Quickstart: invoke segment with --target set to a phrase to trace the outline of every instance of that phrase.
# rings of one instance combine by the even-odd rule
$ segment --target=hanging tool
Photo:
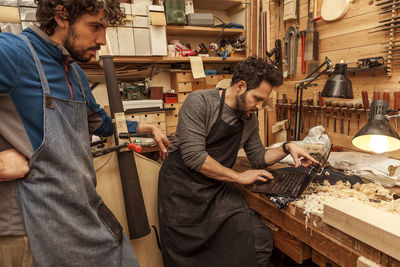
[[[390,94],[388,90],[384,90],[383,95],[383,101],[384,99],[387,103],[388,101],[389,107],[390,105]]]
[[[116,151],[118,151],[123,148],[127,148],[138,153],[142,152],[142,147],[136,144],[127,142],[120,145],[102,149],[100,150],[93,151],[92,154],[93,157],[97,157]]]
[[[329,121],[330,113],[332,109],[332,101],[330,100],[326,100],[325,103],[326,107],[327,121],[326,127],[328,130],[329,126]]]
[[[380,99],[379,94],[379,92],[375,90],[373,92],[373,101],[379,100]],[[365,105],[364,103],[364,108],[367,109]]]
[[[392,29],[395,29],[400,28],[400,25],[395,25],[397,26],[393,26],[378,30],[370,32],[367,33],[369,34],[383,31],[388,31]]]
[[[356,103],[355,106],[356,111],[357,115],[357,128],[359,131],[360,127],[360,120],[361,112],[362,112],[366,111],[362,108],[364,106],[360,103]]]
[[[392,12],[400,9],[400,7],[395,7],[397,8],[393,8],[379,13],[377,14],[380,15]]]
[[[336,124],[337,116],[339,108],[339,103],[336,101],[332,101],[333,118],[334,124],[334,131],[336,134]]]
[[[394,4],[400,3],[400,1],[386,0],[388,1],[381,2],[376,4],[376,6],[381,6],[389,3],[393,3],[391,4],[396,3]]]
[[[348,137],[350,135],[351,127],[350,129],[351,121],[352,112],[355,112],[354,104],[352,103],[348,103],[347,102],[346,107],[348,111],[348,119],[347,117],[348,121],[347,133]]]
[[[369,105],[368,92],[365,90],[363,90],[362,93],[362,98],[363,106],[365,110],[369,109]],[[375,96],[375,92],[377,91],[374,91],[374,98]]]
[[[308,0],[308,15],[307,26],[305,44],[305,53],[304,60],[307,61],[312,60],[313,58],[313,47],[314,39],[315,23],[313,20],[313,12],[309,10],[311,9],[310,2],[312,0]]]
[[[392,9],[393,6],[398,6],[400,3],[398,2],[396,3],[389,4],[385,6],[380,6],[380,9],[384,10],[391,9]]]
[[[271,63],[275,66],[282,72],[282,52],[281,41],[282,40],[279,39],[275,40],[275,46],[270,52],[266,51],[266,54]],[[273,56],[276,58],[273,60],[271,60],[272,55]]]
[[[321,97],[321,92],[318,92],[318,95],[319,101],[318,101],[320,109],[321,109],[321,124],[323,127],[324,123],[324,113],[323,115],[325,107],[324,106],[324,100],[322,96]]]
[[[317,115],[319,107],[318,104],[319,103],[318,100],[318,93],[320,92],[314,91],[313,94],[313,101],[314,117],[314,125],[317,125],[318,124],[317,119]]]
[[[308,98],[307,100],[308,110],[308,129],[312,128],[311,127],[311,116],[313,105],[313,100],[312,98]]]
[[[296,72],[297,50],[297,39],[298,33],[297,29],[293,26],[291,26],[287,29],[284,41],[284,54],[283,65],[285,66],[285,70],[283,72],[283,77],[285,78],[292,77],[294,76]],[[292,52],[289,51],[292,50]]]
[[[395,91],[394,94],[394,111],[397,112],[399,110],[400,106],[400,91]],[[396,118],[395,116],[395,123],[396,133],[398,129],[398,127],[397,116]]]
[[[340,133],[343,134],[344,134],[344,116],[346,108],[346,103],[344,102],[339,102],[339,108],[341,115],[341,124]]]
[[[306,31],[302,30],[304,31],[300,31],[300,33],[299,33],[301,37],[302,41],[301,59],[302,67],[302,73],[305,73],[306,71],[306,64],[304,56],[305,56],[305,43],[306,35]]]
[[[378,23],[382,23],[390,21],[392,21],[392,19],[395,20],[400,19],[400,16],[396,17],[394,17],[392,18],[379,21],[378,22]]]

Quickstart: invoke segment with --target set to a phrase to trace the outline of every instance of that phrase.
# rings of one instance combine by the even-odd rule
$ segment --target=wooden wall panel
[[[368,34],[368,32],[375,30],[370,28],[380,25],[378,21],[390,18],[391,14],[378,15],[381,10],[376,5],[377,1],[360,0],[356,0],[350,6],[348,11],[345,16],[338,20],[331,22],[320,20],[316,22],[318,32],[320,37],[319,44],[319,64],[323,63],[325,57],[329,57],[333,64],[339,63],[342,59],[350,67],[356,67],[357,59],[370,57],[383,56],[386,61],[385,45],[381,43],[389,41],[389,35],[383,32]],[[348,75],[352,82],[355,99],[351,100],[354,103],[361,102],[361,90],[368,90],[370,100],[372,100],[372,92],[375,90],[380,91],[389,90],[391,98],[391,106],[393,106],[393,92],[400,89],[400,70],[393,70],[393,76],[389,77],[384,71],[366,71]],[[275,0],[277,1],[270,1],[270,27],[268,33],[270,37],[269,49],[274,48],[276,39],[281,39],[283,45],[287,27],[297,24],[295,20],[284,22],[282,21],[283,13],[283,1]],[[307,76],[301,72],[301,40],[299,36],[298,40],[296,76],[284,80],[284,84],[276,90],[280,99],[283,93],[287,94],[289,98],[295,98],[294,84]],[[333,133],[333,126],[326,130],[334,144],[355,149],[351,144],[352,135],[357,131],[357,119],[354,112],[351,117],[351,126],[350,136],[347,135],[347,112],[344,119],[345,124],[345,134]],[[313,91],[322,91],[326,81],[329,77],[325,75],[315,82],[318,85],[305,90],[303,99],[312,98]],[[307,20],[307,4],[308,0],[300,0],[300,24],[299,31],[306,30]],[[363,126],[367,119],[367,114],[361,114],[360,119],[360,127]],[[317,16],[320,16],[321,7],[323,0],[319,0]],[[340,115],[337,124],[338,130],[340,127]],[[391,155],[397,157],[400,153],[392,153]],[[395,35],[395,39],[400,39],[400,35]],[[302,136],[308,133],[307,128]],[[390,124],[394,125],[393,118]],[[305,123],[308,124],[307,117]]]

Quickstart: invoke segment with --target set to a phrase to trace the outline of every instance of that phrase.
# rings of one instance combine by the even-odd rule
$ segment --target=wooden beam
[[[352,201],[343,199],[339,199],[329,202],[324,205],[324,210],[323,221],[328,224],[381,251],[389,255],[398,260],[400,260],[400,252],[399,248],[400,240],[400,215],[389,213],[367,205]]]
[[[226,12],[228,16],[231,16],[242,10],[246,8],[246,4],[242,3],[239,4],[234,6],[228,9]]]

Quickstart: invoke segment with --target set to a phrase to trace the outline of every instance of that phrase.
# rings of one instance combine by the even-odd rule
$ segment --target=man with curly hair
[[[273,88],[282,84],[282,75],[274,66],[259,58],[250,57],[236,66],[230,86],[225,90],[218,88],[207,90],[198,90],[190,94],[180,110],[176,136],[170,147],[170,154],[160,170],[159,183],[159,213],[162,253],[165,266],[169,267],[192,266],[201,266],[214,267],[221,266],[240,267],[267,266],[273,247],[272,234],[249,207],[233,183],[245,185],[274,178],[263,168],[280,160],[290,153],[299,167],[299,156],[306,159],[304,166],[316,161],[304,149],[293,143],[287,143],[282,147],[265,150],[259,136],[258,120],[255,113],[261,108],[264,102],[269,96]],[[237,152],[242,146],[255,169],[240,173],[231,169],[237,157]]]
[[[108,25],[122,23],[124,16],[118,1],[108,0],[37,0],[37,18],[41,27],[31,26],[18,35],[4,33],[0,34],[0,172],[0,266],[7,266],[119,266],[138,266],[133,250],[119,223],[96,192],[96,177],[90,152],[89,133],[104,136],[111,136],[113,128],[111,119],[96,102],[91,92],[87,77],[75,61],[88,61],[95,56],[97,50],[106,43],[105,31]],[[159,129],[151,125],[128,122],[129,132],[152,132],[160,147],[166,151],[168,140]]]

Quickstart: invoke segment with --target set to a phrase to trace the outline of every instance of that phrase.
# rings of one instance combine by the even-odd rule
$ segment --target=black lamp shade
[[[387,118],[385,116],[389,109],[387,101],[381,100],[377,100],[372,102],[369,115],[368,123],[357,132],[352,141],[353,145],[361,149],[369,151],[373,151],[377,153],[390,152],[395,150],[400,149],[400,137],[394,129],[390,125]]]
[[[325,85],[321,94],[322,97],[343,98],[348,99],[352,99],[353,97],[353,93],[352,84],[351,80],[346,77],[347,65],[348,64],[340,63],[335,65],[335,69],[334,73],[332,77],[328,79]]]

